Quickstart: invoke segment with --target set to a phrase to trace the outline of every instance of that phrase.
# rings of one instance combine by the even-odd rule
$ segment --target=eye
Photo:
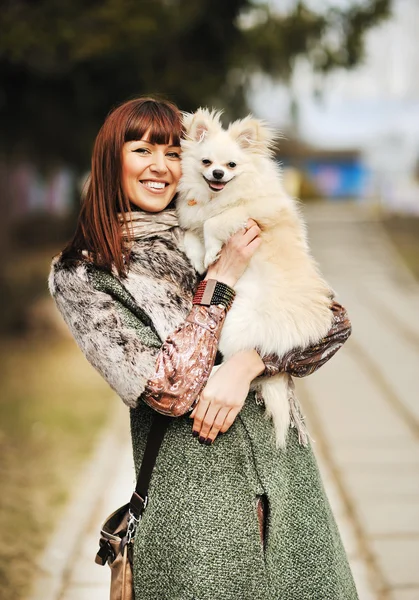
[[[167,156],[171,158],[180,159],[180,153],[176,152],[170,152],[166,154],[168,155]]]
[[[229,169],[233,169],[237,166],[235,162],[229,162],[227,165],[227,167],[231,168]]]
[[[202,159],[202,164],[206,166],[208,166],[212,164],[212,161],[208,159]]]
[[[144,154],[149,153],[149,150],[146,148],[144,147],[140,147],[136,149],[133,151],[140,154]]]

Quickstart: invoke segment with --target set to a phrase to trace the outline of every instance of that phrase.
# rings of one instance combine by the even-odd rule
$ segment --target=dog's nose
[[[217,170],[213,170],[213,177],[218,180],[222,179],[224,175],[224,171],[223,170],[219,170],[215,169]]]

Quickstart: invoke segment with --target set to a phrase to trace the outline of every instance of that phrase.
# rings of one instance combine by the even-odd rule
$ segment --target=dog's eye
[[[203,159],[202,162],[203,165],[208,166],[212,164],[212,161],[208,159]]]
[[[235,162],[229,162],[227,165],[228,167],[232,169],[236,167],[237,166]]]

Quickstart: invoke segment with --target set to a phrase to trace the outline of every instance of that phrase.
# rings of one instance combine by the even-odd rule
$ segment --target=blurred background
[[[204,104],[224,109],[226,122],[252,112],[283,132],[277,149],[287,191],[302,200],[314,253],[353,320],[354,333],[345,350],[328,366],[300,386],[324,477],[360,589],[360,599],[419,600],[419,407],[419,391],[415,375],[419,366],[419,67],[419,3],[415,0],[100,0],[0,0],[0,295],[2,304],[0,314],[0,527],[4,538],[0,553],[0,599],[27,599],[42,572],[41,562],[55,528],[64,519],[82,469],[93,460],[100,435],[114,427],[116,398],[78,351],[48,296],[46,284],[50,261],[70,237],[77,217],[81,186],[88,172],[92,143],[105,116],[116,104],[140,94],[162,94],[189,112]],[[89,577],[87,593],[67,562],[55,593],[43,593],[39,598],[106,598],[106,592],[95,596]]]

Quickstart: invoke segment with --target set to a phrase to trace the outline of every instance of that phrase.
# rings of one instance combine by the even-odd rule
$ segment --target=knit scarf
[[[149,238],[156,235],[160,235],[166,231],[178,240],[180,233],[180,229],[175,209],[167,209],[156,213],[146,212],[141,210],[137,211],[132,211],[123,215],[119,213],[119,219],[121,223],[124,238],[131,241],[136,241]]]

